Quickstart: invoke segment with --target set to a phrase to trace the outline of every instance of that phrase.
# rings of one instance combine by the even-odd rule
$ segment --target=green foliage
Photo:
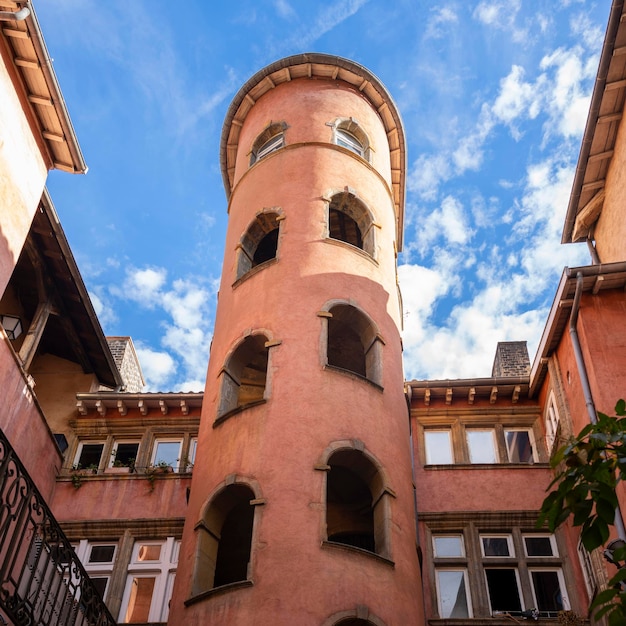
[[[552,467],[560,469],[548,489],[557,486],[545,499],[540,510],[538,526],[547,525],[552,532],[570,517],[574,526],[580,526],[582,543],[588,551],[598,548],[608,540],[617,507],[616,487],[626,476],[626,404],[625,400],[619,400],[615,408],[615,418],[598,412],[598,423],[586,426],[578,436],[557,451],[551,460]],[[610,587],[598,594],[591,605],[591,609],[598,609],[593,616],[597,619],[606,613],[610,626],[626,625],[626,589],[621,588],[626,581],[626,569],[620,569],[609,582]],[[626,561],[626,548],[615,552],[616,560]]]

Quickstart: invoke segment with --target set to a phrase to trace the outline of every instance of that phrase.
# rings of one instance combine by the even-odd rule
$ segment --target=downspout
[[[0,11],[0,21],[22,21],[25,19],[31,14],[30,10],[26,5],[23,8],[16,12]]]
[[[576,275],[576,289],[569,322],[569,331],[572,343],[585,402],[590,422],[593,424],[597,424],[597,413],[593,399],[588,376],[580,343],[576,327],[583,285],[583,277],[582,272],[578,271]],[[626,540],[626,528],[625,528],[621,509],[618,503],[615,513],[615,525],[619,538]]]

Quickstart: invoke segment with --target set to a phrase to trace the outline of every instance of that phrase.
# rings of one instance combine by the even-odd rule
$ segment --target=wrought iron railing
[[[0,623],[13,623],[18,626],[114,626],[116,623],[44,500],[2,431],[0,429]]]

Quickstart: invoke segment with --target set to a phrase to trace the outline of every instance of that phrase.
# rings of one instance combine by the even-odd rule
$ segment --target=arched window
[[[245,408],[263,401],[265,396],[268,360],[268,349],[266,345],[267,339],[265,335],[260,334],[248,336],[244,339],[229,357],[221,373],[222,378],[218,417],[222,417],[232,411]]]
[[[287,126],[284,122],[270,124],[258,137],[253,144],[250,156],[250,165],[252,165],[272,152],[281,148],[285,145],[284,136],[284,132]]]
[[[375,226],[371,214],[364,204],[350,192],[345,191],[332,197],[328,206],[328,236],[332,238],[352,245],[366,252],[373,257],[375,248],[374,235]]]
[[[225,487],[211,500],[196,528],[198,534],[192,591],[193,596],[221,586],[249,580],[248,572],[251,553],[255,503],[259,503],[250,487],[240,482]]]
[[[238,257],[236,279],[240,278],[256,267],[276,258],[277,252],[280,221],[280,215],[276,212],[263,212],[258,215],[241,238]]]
[[[385,489],[384,481],[376,465],[363,451],[353,448],[340,448],[333,452],[327,460],[326,497],[326,541],[358,548],[390,559],[389,532],[389,505],[388,500],[389,490]]]
[[[355,307],[347,304],[336,304],[323,316],[327,321],[327,350],[326,359],[327,365],[345,370],[366,378],[377,385],[382,386],[382,348],[383,342],[374,325],[365,314]]]
[[[354,118],[339,118],[329,124],[333,130],[332,141],[337,145],[347,149],[368,161],[370,160],[371,154],[371,150],[369,138],[360,125]]]

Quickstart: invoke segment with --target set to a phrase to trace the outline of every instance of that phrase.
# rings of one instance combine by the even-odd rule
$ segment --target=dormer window
[[[364,158],[364,149],[361,143],[354,135],[347,131],[342,129],[337,129],[335,133],[335,140],[337,145],[347,148],[359,156]]]

